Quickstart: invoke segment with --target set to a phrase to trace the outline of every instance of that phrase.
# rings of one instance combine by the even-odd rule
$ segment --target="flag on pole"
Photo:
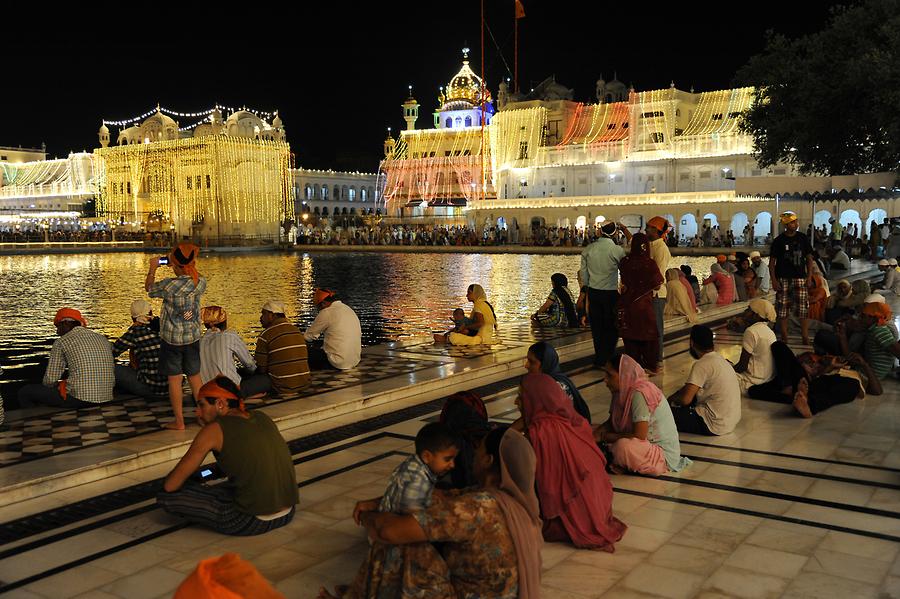
[[[525,17],[525,13],[523,4],[522,4],[521,0],[515,0],[515,18],[518,19]]]

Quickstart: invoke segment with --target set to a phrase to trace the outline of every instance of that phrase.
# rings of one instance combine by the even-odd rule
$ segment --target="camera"
[[[168,265],[169,263],[169,259],[166,255],[162,257],[158,258],[158,264],[161,265]]]

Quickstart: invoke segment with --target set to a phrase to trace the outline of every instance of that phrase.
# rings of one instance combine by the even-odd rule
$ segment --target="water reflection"
[[[305,329],[315,316],[311,298],[315,286],[332,287],[360,315],[365,344],[407,339],[448,328],[452,309],[460,306],[469,309],[464,297],[469,283],[481,283],[495,308],[501,327],[504,322],[528,318],[543,302],[550,290],[549,276],[556,271],[566,274],[574,292],[580,256],[457,254],[318,253],[314,254],[249,254],[201,257],[198,270],[210,281],[202,303],[223,305],[229,313],[229,325],[238,331],[252,348],[261,329],[258,321],[260,307],[271,297],[286,302],[289,318]],[[10,393],[9,382],[38,376],[55,335],[51,320],[58,307],[69,306],[81,310],[91,328],[115,339],[130,325],[130,305],[133,300],[146,297],[143,288],[149,256],[129,253],[92,255],[0,256],[0,362],[4,366],[4,394]],[[707,277],[713,258],[673,258],[672,266],[690,263],[698,277]],[[160,300],[151,300],[155,313],[159,313]],[[157,276],[170,274],[162,267]]]

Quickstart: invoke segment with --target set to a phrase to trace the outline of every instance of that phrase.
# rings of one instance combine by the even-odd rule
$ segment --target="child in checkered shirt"
[[[416,453],[405,460],[395,468],[379,505],[379,511],[405,514],[426,509],[430,504],[435,481],[454,467],[454,461],[458,453],[458,441],[447,427],[439,423],[431,423],[424,426],[417,435],[415,441]]]

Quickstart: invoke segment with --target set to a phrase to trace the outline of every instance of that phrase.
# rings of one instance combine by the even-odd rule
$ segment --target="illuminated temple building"
[[[121,222],[143,223],[147,229],[172,229],[180,235],[204,242],[237,239],[278,240],[280,224],[295,216],[290,151],[279,115],[217,107],[200,113],[181,114],[161,109],[124,121],[104,121],[99,131],[100,147],[94,154],[103,171],[98,184],[97,213]],[[193,119],[193,124],[183,127],[168,114]],[[110,125],[119,127],[116,145],[110,145]],[[223,109],[230,114],[223,120]]]
[[[576,102],[573,91],[549,78],[527,93],[514,94],[501,82],[496,115],[490,108],[490,94],[474,94],[482,85],[465,62],[440,99],[434,129],[414,130],[419,105],[412,97],[403,105],[407,130],[385,141],[385,157],[379,172],[387,214],[433,218],[453,216],[477,226],[518,227],[526,239],[535,225],[586,227],[609,218],[619,220],[631,227],[640,227],[645,219],[658,213],[674,223],[678,237],[691,238],[706,224],[741,234],[746,224],[755,222],[755,235],[761,238],[772,229],[772,214],[789,209],[819,226],[832,218],[868,225],[869,220],[897,213],[892,173],[838,177],[800,177],[794,167],[784,163],[762,170],[753,157],[752,138],[739,129],[740,115],[755,101],[752,87],[695,93],[671,87],[640,92],[617,81],[597,80],[595,103]],[[458,105],[471,111],[485,110],[484,136],[476,113],[468,126],[449,111]],[[466,91],[464,102],[448,104],[447,99],[461,96],[460,89]]]

